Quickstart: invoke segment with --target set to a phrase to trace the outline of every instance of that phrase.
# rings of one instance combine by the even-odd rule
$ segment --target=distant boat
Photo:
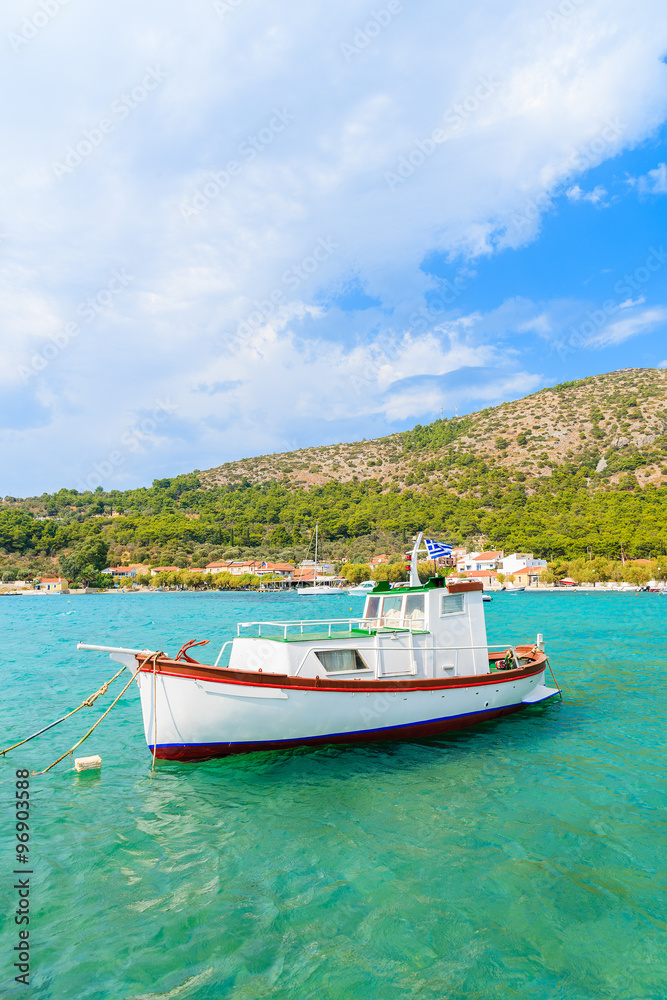
[[[356,586],[347,589],[347,594],[354,596],[366,596],[369,592],[373,590],[376,584],[375,581],[369,580],[361,583]]]
[[[492,596],[487,594],[483,594],[482,597],[482,601],[487,603],[492,601],[493,600]]]
[[[296,593],[303,596],[308,596],[321,594],[340,593],[342,589],[339,585],[335,585],[323,582],[318,585],[317,580],[318,539],[318,524],[316,524],[315,539],[315,556],[313,584],[296,587]]]

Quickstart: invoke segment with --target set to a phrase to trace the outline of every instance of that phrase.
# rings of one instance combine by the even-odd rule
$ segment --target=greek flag
[[[425,538],[424,540],[430,560],[436,560],[445,556],[450,556],[452,552],[452,545],[443,544],[431,539]]]

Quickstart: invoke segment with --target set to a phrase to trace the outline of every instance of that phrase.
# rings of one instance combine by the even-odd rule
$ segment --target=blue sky
[[[656,0],[481,1],[467,10],[453,4],[343,0],[332,8],[252,0],[196,0],[186,8],[169,0],[95,8],[73,0],[8,0],[0,13],[3,44],[2,181],[0,188],[0,431],[3,495],[23,496],[61,488],[125,488],[244,456],[383,434],[526,394],[545,385],[630,366],[667,366],[667,8]]]

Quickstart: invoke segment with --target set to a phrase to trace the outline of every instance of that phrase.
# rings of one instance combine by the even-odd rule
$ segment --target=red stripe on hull
[[[253,752],[291,749],[304,746],[317,746],[329,744],[361,744],[429,737],[466,728],[513,713],[527,706],[521,704],[455,717],[378,730],[345,734],[337,734],[297,739],[251,743],[173,746],[161,746],[157,748],[156,758],[161,760],[184,761],[200,761]]]

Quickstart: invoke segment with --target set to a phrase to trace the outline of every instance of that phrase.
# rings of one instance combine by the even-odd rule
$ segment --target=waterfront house
[[[34,589],[38,591],[50,593],[67,593],[69,588],[67,579],[59,577],[43,577],[35,580]]]
[[[484,571],[497,571],[500,563],[503,559],[504,555],[503,551],[487,551],[485,552],[477,552],[467,553],[457,560],[456,567],[458,571],[467,573],[471,571],[479,572]]]

